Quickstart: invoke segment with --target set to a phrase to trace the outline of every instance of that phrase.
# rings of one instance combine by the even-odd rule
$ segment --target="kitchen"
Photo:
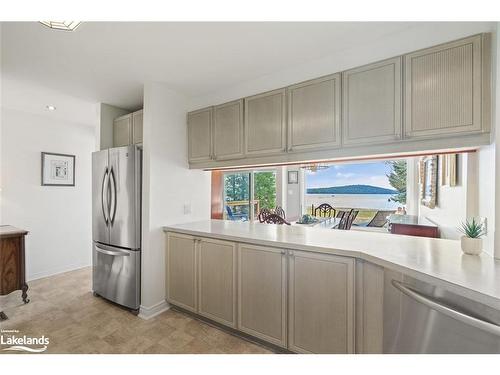
[[[325,24],[238,24],[108,23],[82,22],[74,32],[61,33],[36,22],[2,23],[2,222],[22,229],[26,272],[17,291],[2,297],[3,328],[50,336],[49,353],[294,353],[335,354],[500,353],[500,247],[496,243],[496,131],[497,23],[432,23],[433,35],[424,31],[431,25],[407,23]],[[308,209],[304,203],[304,168],[329,163],[335,165],[394,159],[414,160],[408,164],[407,211],[437,220],[443,238],[416,237],[383,231],[326,229],[295,224]],[[201,33],[226,44],[244,36],[248,49],[231,64],[219,61],[218,72],[226,72],[226,82],[212,76],[210,64],[196,64],[196,73],[189,81],[179,61],[168,62],[168,55],[151,64],[151,50],[134,41],[140,60],[158,75],[148,80],[139,68],[123,90],[116,90],[134,61],[116,67],[106,63],[107,46],[94,46],[101,69],[97,75],[85,69],[88,59],[81,51],[86,42],[104,38],[126,41],[132,33],[174,47],[185,62],[199,61],[205,43],[195,38]],[[260,223],[255,220],[228,220],[219,178],[229,172],[261,171],[276,170],[276,203],[283,208],[292,225]],[[40,184],[40,151],[76,155],[73,186],[56,187]],[[484,232],[480,256],[464,254],[456,225],[477,217]],[[284,56],[274,56],[258,36],[264,31],[287,43],[295,38],[312,56],[308,63],[294,57],[292,44],[283,47]],[[443,159],[456,155],[458,184],[442,184]],[[33,54],[41,56],[40,66],[68,69],[71,85],[54,73],[48,77],[31,63]],[[427,166],[434,181],[427,190],[420,159],[432,155]],[[248,58],[257,52],[267,58],[267,70],[257,69]],[[66,48],[73,65],[49,56],[59,48]],[[193,47],[188,53],[174,36],[182,32]],[[324,53],[316,50],[334,38],[340,45]],[[460,206],[451,216],[443,208],[444,204]],[[312,45],[299,37],[303,32],[318,42]],[[353,33],[351,40],[342,41],[346,29]],[[99,86],[99,99],[88,93]],[[104,85],[97,83],[114,69]],[[20,144],[23,134],[30,134],[29,140]],[[128,53],[114,49],[123,60]],[[368,42],[376,53],[362,48]],[[29,301],[18,298],[26,291]],[[218,54],[210,52],[213,65]],[[235,76],[244,73],[245,83]]]

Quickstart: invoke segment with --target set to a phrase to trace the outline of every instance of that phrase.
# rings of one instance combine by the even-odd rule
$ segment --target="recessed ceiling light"
[[[56,110],[56,107],[52,105],[47,105],[46,108],[47,110],[52,111]]]
[[[38,21],[42,24],[52,29],[67,31],[72,31],[76,30],[81,23],[81,21]]]

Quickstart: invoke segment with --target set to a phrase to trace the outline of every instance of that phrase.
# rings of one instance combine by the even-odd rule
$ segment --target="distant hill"
[[[307,189],[307,194],[394,194],[398,192],[395,190],[373,186],[367,185],[347,185],[345,186],[326,187],[318,188],[311,188]]]

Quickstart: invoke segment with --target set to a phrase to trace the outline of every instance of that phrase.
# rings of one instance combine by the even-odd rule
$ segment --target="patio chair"
[[[340,221],[337,227],[335,227],[336,229],[349,230],[351,227],[353,222],[357,215],[358,215],[359,211],[351,209],[350,211],[341,211],[337,214],[337,218],[340,218]]]
[[[386,210],[380,210],[382,211],[377,211],[375,215],[372,219],[366,226],[369,227],[375,227],[380,228],[384,227],[387,223],[387,219],[389,215],[393,214],[395,212],[394,210],[390,211]]]
[[[330,205],[326,203],[323,203],[314,209],[313,214],[314,216],[325,217],[335,217],[336,215],[336,210]]]
[[[265,222],[265,218],[272,213],[269,209],[265,208],[261,209],[257,217],[260,223],[264,223]]]
[[[285,220],[285,219],[278,215],[273,213],[271,213],[264,218],[264,222],[270,224],[277,224],[281,225],[283,224],[287,225],[291,225],[290,223]]]
[[[245,214],[234,214],[230,206],[228,205],[226,205],[226,211],[228,219],[232,221],[247,221],[247,218]]]
[[[350,210],[338,210],[335,217],[338,218],[342,219],[345,216],[349,214],[352,210],[352,209]]]
[[[359,210],[351,210],[351,211],[348,216],[346,223],[345,230],[350,230],[353,223],[357,216],[359,212]]]
[[[286,215],[284,210],[281,206],[277,206],[274,210],[274,213],[279,216],[280,216],[284,219],[286,219]]]
[[[226,210],[227,216],[229,219],[230,220],[237,220],[233,214],[232,210],[227,204],[226,206]]]

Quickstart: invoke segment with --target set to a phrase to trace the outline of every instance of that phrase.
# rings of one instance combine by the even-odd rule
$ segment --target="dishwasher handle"
[[[392,285],[404,294],[420,303],[445,315],[468,325],[482,330],[486,332],[500,337],[500,326],[464,313],[447,306],[435,300],[421,294],[409,288],[402,283],[396,280],[392,280]]]

